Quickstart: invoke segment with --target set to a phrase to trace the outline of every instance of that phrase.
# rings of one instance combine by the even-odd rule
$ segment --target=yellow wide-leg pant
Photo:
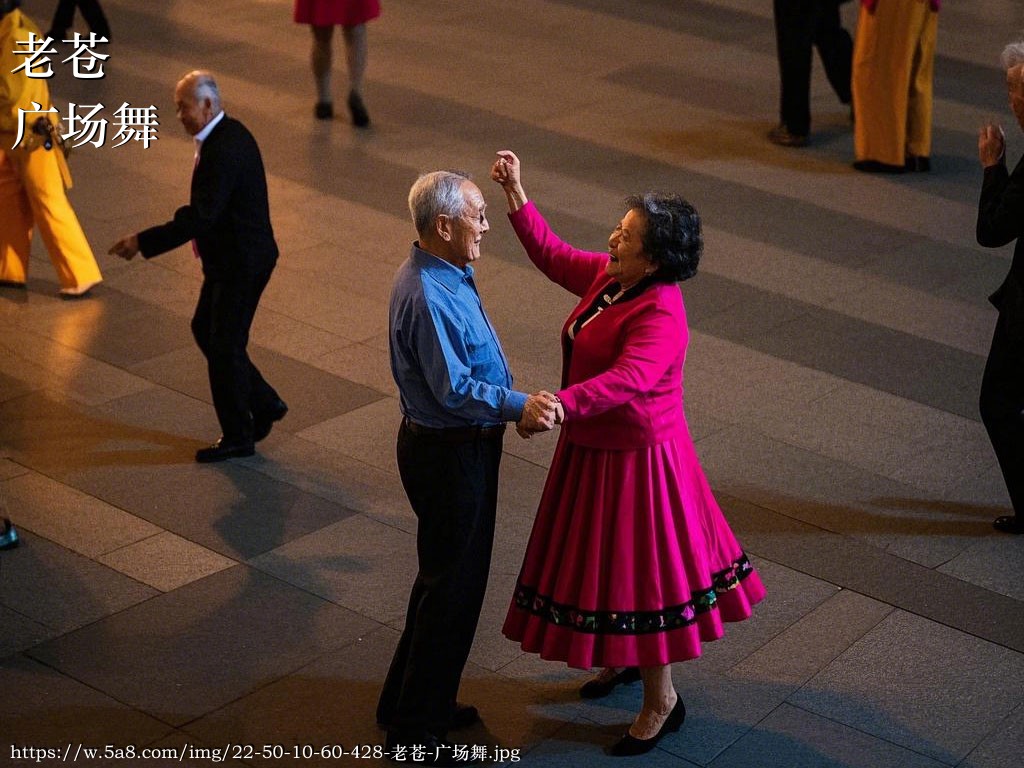
[[[856,159],[874,161],[902,167],[908,156],[930,157],[934,56],[937,34],[938,14],[931,10],[928,0],[879,0],[875,11],[871,14],[861,6],[854,48],[852,89],[855,123],[854,134]]]
[[[56,271],[62,289],[75,289],[100,282],[102,278],[98,265],[77,217],[68,199],[57,155],[60,149],[47,150],[40,148],[30,151],[4,147],[0,152],[0,280],[23,284],[27,278],[33,228],[38,226],[41,237]]]

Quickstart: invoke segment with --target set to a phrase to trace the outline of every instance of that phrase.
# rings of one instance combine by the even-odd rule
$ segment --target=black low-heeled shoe
[[[348,98],[348,104],[353,124],[357,127],[363,128],[369,126],[370,122],[370,117],[363,101],[359,93],[355,91],[350,91]]]
[[[632,683],[641,680],[639,669],[635,667],[626,667],[612,677],[606,680],[598,678],[589,681],[580,688],[579,693],[582,698],[591,699],[602,698],[610,694],[614,688],[620,685]]]
[[[656,735],[648,739],[639,739],[627,733],[617,742],[607,749],[607,753],[612,756],[633,756],[647,753],[653,749],[665,734],[678,731],[684,722],[686,713],[682,699],[678,698],[675,705]]]

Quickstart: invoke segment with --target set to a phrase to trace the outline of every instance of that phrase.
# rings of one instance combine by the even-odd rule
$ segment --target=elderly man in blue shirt
[[[488,579],[496,512],[498,476],[505,422],[516,422],[524,433],[553,428],[557,398],[544,391],[531,395],[512,389],[512,378],[506,358],[474,284],[472,263],[480,257],[480,241],[489,228],[481,190],[462,172],[438,171],[421,176],[410,189],[409,206],[419,238],[395,276],[390,302],[390,351],[392,372],[399,389],[403,418],[397,440],[397,459],[402,482],[418,521],[417,544],[419,572],[411,593],[405,626],[376,709],[378,723],[388,728],[386,747],[390,756],[421,747],[427,765],[465,765],[465,755],[446,740],[448,729],[467,726],[479,719],[476,708],[455,702],[462,674],[473,640]]]

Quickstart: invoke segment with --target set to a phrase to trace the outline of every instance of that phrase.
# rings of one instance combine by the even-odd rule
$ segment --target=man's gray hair
[[[471,178],[468,173],[461,171],[436,171],[420,175],[410,190],[408,200],[409,209],[418,234],[423,236],[439,215],[444,215],[455,218],[463,213],[466,203],[461,190],[462,184]]]
[[[209,71],[203,70],[197,70],[187,74],[183,79],[190,82],[193,96],[196,101],[210,100],[213,109],[215,113],[220,111],[221,107],[221,98],[218,86],[213,76]]]
[[[1021,64],[1024,64],[1024,40],[1020,40],[1009,44],[1005,47],[1001,55],[1001,63],[1003,67],[1007,71]]]

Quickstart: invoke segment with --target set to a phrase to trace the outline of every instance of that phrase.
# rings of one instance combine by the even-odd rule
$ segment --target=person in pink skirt
[[[684,416],[681,377],[689,333],[681,294],[676,283],[695,274],[703,244],[700,217],[683,198],[649,193],[626,199],[628,211],[609,237],[607,253],[584,252],[564,242],[551,229],[522,189],[519,160],[511,151],[500,151],[491,174],[507,195],[510,221],[529,258],[547,277],[581,298],[562,329],[563,370],[558,409],[560,434],[503,631],[526,651],[582,669],[604,667],[604,671],[580,690],[585,697],[604,695],[621,682],[643,679],[643,707],[624,736],[607,750],[614,756],[648,753],[665,734],[680,729],[686,710],[672,683],[670,663],[699,657],[702,643],[723,636],[723,621],[747,620],[766,591],[729,527],[703,474]]]
[[[313,39],[312,58],[312,67],[318,95],[313,114],[319,119],[332,119],[334,114],[331,80],[332,68],[332,39],[335,26],[341,25],[345,44],[350,88],[347,102],[354,126],[367,127],[371,122],[362,97],[363,82],[367,65],[368,51],[366,23],[380,15],[379,0],[294,0],[294,22],[311,25]]]

